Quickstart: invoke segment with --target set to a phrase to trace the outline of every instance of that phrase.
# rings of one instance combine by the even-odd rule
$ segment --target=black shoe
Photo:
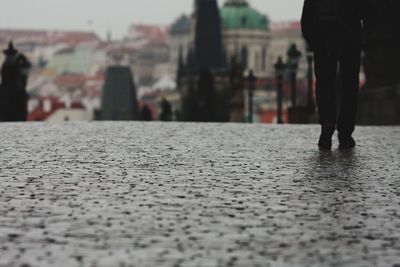
[[[332,137],[335,131],[335,127],[336,128],[334,124],[326,124],[322,126],[321,130],[321,134],[319,140],[318,145],[320,148],[321,149],[331,149],[332,147]]]
[[[343,136],[339,134],[339,149],[344,150],[346,150],[355,148],[356,144],[355,140],[354,139],[351,135],[347,135]]]

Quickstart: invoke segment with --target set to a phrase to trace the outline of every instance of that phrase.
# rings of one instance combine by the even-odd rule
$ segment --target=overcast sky
[[[133,23],[147,23],[168,25],[178,16],[183,13],[190,13],[193,7],[193,0],[0,0],[0,28],[27,28],[50,29],[94,30],[104,37],[109,29],[112,32],[114,37],[119,37],[125,33],[129,25]],[[268,15],[273,21],[294,20],[299,19],[303,0],[249,0],[251,4],[262,12]],[[219,0],[220,5],[226,0]]]

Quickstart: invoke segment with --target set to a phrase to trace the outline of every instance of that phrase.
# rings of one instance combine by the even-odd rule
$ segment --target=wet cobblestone
[[[267,266],[275,267],[304,266],[386,266],[392,267],[400,265],[400,128],[359,127],[355,135],[359,144],[356,150],[344,152],[335,149],[330,152],[320,152],[315,145],[319,130],[317,126],[271,126],[227,124],[93,123],[39,124],[0,124],[0,267],[57,266]]]

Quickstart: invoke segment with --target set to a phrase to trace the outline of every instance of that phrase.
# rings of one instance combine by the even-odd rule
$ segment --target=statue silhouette
[[[0,86],[0,121],[12,122],[23,121],[27,121],[27,106],[28,96],[26,92],[26,89],[29,71],[31,67],[31,64],[27,58],[16,50],[12,42],[10,42],[8,48],[3,51],[6,57],[1,69],[2,82]]]
[[[330,149],[332,146],[332,136],[337,128],[339,135],[340,148],[349,149],[355,147],[356,143],[352,136],[355,126],[358,97],[359,81],[359,76],[361,61],[362,22],[365,18],[363,10],[365,5],[364,0],[305,0],[304,5],[302,19],[302,28],[303,34],[310,48],[314,52],[315,64],[315,72],[317,83],[317,102],[319,111],[320,121],[322,128],[319,143],[319,147],[323,149]],[[336,96],[335,89],[340,80],[340,101],[336,102]],[[339,74],[340,79],[336,79]]]
[[[140,117],[142,121],[152,121],[153,119],[152,113],[148,105],[145,105],[141,108],[140,113]]]
[[[214,111],[216,91],[215,86],[215,80],[214,76],[211,71],[207,68],[203,68],[200,73],[198,80],[198,88],[197,117],[199,122],[216,122],[216,115]]]
[[[160,121],[172,121],[172,107],[169,101],[164,98],[163,98],[160,105],[161,105],[161,112],[159,116]]]

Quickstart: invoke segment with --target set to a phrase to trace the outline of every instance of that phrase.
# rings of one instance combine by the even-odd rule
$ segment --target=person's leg
[[[355,146],[355,142],[352,137],[355,127],[358,100],[359,78],[361,59],[361,47],[357,40],[348,45],[343,51],[340,61],[342,79],[341,96],[341,103],[338,121],[339,140],[341,148],[351,148]]]
[[[329,56],[324,49],[315,51],[314,56],[315,68],[316,82],[316,90],[319,119],[322,129],[320,139],[318,144],[321,148],[328,149],[332,147],[332,136],[336,128],[336,114],[335,87],[337,68],[337,60],[335,57]]]

